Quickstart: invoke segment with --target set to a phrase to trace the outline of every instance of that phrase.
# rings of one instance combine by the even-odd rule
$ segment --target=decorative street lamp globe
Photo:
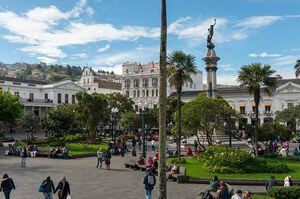
[[[113,118],[113,133],[114,145],[116,141],[116,117],[118,112],[119,112],[118,108],[112,108],[111,111]]]

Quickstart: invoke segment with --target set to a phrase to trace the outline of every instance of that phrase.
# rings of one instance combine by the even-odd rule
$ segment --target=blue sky
[[[125,61],[134,61],[144,63],[159,60],[160,8],[160,0],[1,0],[0,9],[0,62],[11,63],[22,61],[32,63],[36,63],[41,61],[49,63],[74,64],[83,66],[87,65],[97,68],[112,70],[120,74],[120,65]],[[208,26],[213,22],[213,18],[217,19],[214,41],[216,46],[215,50],[220,58],[218,74],[218,82],[224,84],[231,84],[235,83],[237,71],[243,65],[255,62],[271,64],[278,74],[286,78],[295,77],[293,67],[297,59],[300,59],[300,19],[300,0],[177,0],[167,0],[168,24],[168,51],[181,50],[196,56],[198,69],[204,70],[204,65],[201,59],[204,55],[206,50],[205,43]]]

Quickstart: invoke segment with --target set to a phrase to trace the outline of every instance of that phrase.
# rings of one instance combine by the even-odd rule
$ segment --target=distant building
[[[97,73],[92,70],[92,68],[85,67],[83,71],[83,73],[78,83],[79,85],[85,89],[87,93],[91,94],[95,92],[98,93],[108,94],[118,92],[116,93],[121,93],[122,91],[121,81],[119,76],[115,74],[107,73],[101,72],[103,73]]]
[[[277,78],[277,87],[275,91],[269,95],[264,87],[261,90],[261,100],[259,106],[259,124],[266,123],[273,123],[277,111],[281,111],[287,108],[295,106],[300,104],[300,79],[297,78],[293,79],[282,79],[279,75]],[[255,104],[253,98],[253,94],[249,94],[246,88],[241,88],[237,86],[226,86],[222,87],[217,87],[217,95],[225,99],[230,105],[233,108],[240,113],[245,123],[255,124]],[[182,93],[182,101],[186,102],[190,101],[196,98],[197,95],[206,93],[206,91],[186,91]],[[240,130],[243,130],[243,126],[240,125]]]
[[[0,87],[4,90],[9,90],[11,94],[19,96],[21,101],[25,106],[24,110],[24,114],[30,115],[34,115],[42,118],[46,116],[49,109],[56,108],[60,104],[72,104],[76,103],[76,93],[84,90],[83,88],[73,82],[69,80],[55,83],[51,84],[47,84],[44,82],[17,78],[7,77],[0,77]]]
[[[151,62],[147,64],[141,64],[129,62],[125,62],[122,66],[122,93],[132,99],[134,103],[134,107],[135,111],[138,111],[146,106],[149,108],[154,108],[158,107],[159,97],[159,88],[160,84],[159,79],[159,63]],[[191,76],[193,83],[186,82],[183,87],[183,91],[198,91],[203,89],[202,78],[202,73],[199,69],[196,74]],[[167,97],[176,90],[172,87],[170,85],[167,81]]]

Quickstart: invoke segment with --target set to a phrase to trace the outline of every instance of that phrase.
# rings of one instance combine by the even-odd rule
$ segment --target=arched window
[[[135,99],[136,95],[136,90],[134,90],[133,92],[133,96]]]

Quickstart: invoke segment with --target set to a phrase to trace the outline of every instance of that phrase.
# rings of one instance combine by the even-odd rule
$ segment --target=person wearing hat
[[[61,199],[65,199],[69,196],[67,195],[70,195],[70,187],[68,181],[66,181],[66,177],[64,176],[60,178],[62,179],[61,180],[57,186],[54,192],[54,195],[57,191],[58,195],[58,198]]]

